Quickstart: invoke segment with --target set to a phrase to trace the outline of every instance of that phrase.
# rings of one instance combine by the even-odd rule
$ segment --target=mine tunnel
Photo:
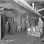
[[[9,33],[14,34],[15,32],[27,32],[27,30],[29,27],[32,27],[32,24],[33,26],[37,26],[39,21],[39,16],[35,15],[34,13],[29,13],[28,12],[20,15],[20,14],[14,14],[15,16],[14,17],[6,16],[6,13],[7,15],[10,15],[10,14],[13,15],[12,12],[14,12],[12,9],[8,10],[7,8],[6,9],[4,9],[4,13],[2,12],[2,16],[1,17],[2,20],[1,20],[1,27],[3,27],[1,31],[2,31],[2,39],[6,34],[9,34]],[[3,14],[5,14],[4,16]],[[33,31],[32,29],[31,31]],[[39,29],[38,31],[40,31]],[[28,13],[28,14],[27,13]],[[31,14],[31,15],[30,14]],[[33,15],[32,14],[33,14]]]
[[[44,19],[42,13],[40,12],[40,15],[38,15],[38,13],[34,12],[32,9],[29,8],[25,8],[25,6],[22,7],[22,6],[19,6],[19,4],[16,3],[13,3],[16,4],[14,6],[10,3],[11,5],[8,5],[8,6],[7,5],[8,3],[6,4],[6,6],[3,7],[0,7],[0,8],[2,8],[3,10],[0,10],[0,15],[1,15],[1,40],[16,40],[16,41],[14,41],[16,44],[20,44],[21,43],[23,44],[23,43],[26,43],[26,44],[40,44],[42,38],[43,39],[44,38]],[[44,12],[43,13],[44,14]],[[39,3],[39,2],[38,3]],[[31,6],[32,6],[32,5]],[[6,6],[7,6],[7,7]],[[9,6],[9,7],[8,7]],[[27,7],[27,6],[26,6]],[[37,9],[38,9],[38,8]],[[41,15],[41,16],[40,16]],[[44,41],[44,40],[43,41]]]

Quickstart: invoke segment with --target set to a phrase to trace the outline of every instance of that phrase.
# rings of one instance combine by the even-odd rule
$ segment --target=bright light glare
[[[30,32],[32,30],[29,28],[26,30]]]

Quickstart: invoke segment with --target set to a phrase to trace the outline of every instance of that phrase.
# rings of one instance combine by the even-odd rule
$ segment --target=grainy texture
[[[11,34],[10,36],[10,34],[5,36],[4,40],[5,38],[7,41],[7,39],[10,40],[14,40],[9,42],[8,40],[8,43],[9,44],[39,44],[44,43],[40,41],[40,38],[33,37],[29,35],[28,36],[25,32],[21,32],[19,33]]]

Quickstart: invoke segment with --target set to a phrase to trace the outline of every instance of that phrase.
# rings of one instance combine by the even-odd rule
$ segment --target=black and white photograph
[[[44,44],[44,0],[0,0],[0,44]]]

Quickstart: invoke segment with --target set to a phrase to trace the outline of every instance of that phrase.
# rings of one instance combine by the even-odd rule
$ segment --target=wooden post
[[[35,8],[34,5],[34,3],[32,3],[33,10]]]

